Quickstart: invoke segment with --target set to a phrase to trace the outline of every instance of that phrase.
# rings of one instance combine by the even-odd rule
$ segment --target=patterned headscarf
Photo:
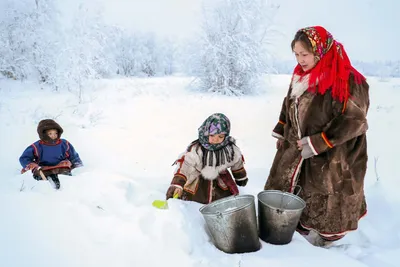
[[[215,113],[208,117],[202,124],[198,129],[198,139],[194,140],[187,148],[188,153],[193,148],[191,147],[199,145],[197,148],[202,150],[202,161],[203,167],[207,166],[220,166],[225,164],[234,160],[235,154],[235,150],[234,148],[236,140],[233,137],[229,136],[230,132],[230,121],[224,114],[220,113]],[[214,135],[216,134],[225,134],[224,140],[219,144],[209,144],[209,135]]]
[[[215,113],[208,117],[202,124],[198,129],[198,136],[200,144],[205,148],[212,151],[218,150],[226,146],[231,140],[229,136],[230,132],[230,122],[228,118],[224,114],[220,113]],[[225,134],[225,138],[223,142],[219,144],[209,144],[209,135],[215,135],[217,134]]]
[[[294,70],[294,74],[302,76],[310,73],[309,82],[309,92],[316,92],[323,95],[328,89],[332,89],[331,92],[333,98],[343,102],[347,101],[349,96],[348,85],[348,80],[351,72],[354,76],[356,84],[361,84],[366,78],[356,70],[351,64],[342,44],[336,41],[333,37],[327,30],[320,26],[301,28],[298,32],[304,32],[307,36],[311,43],[314,54],[317,58],[318,62],[314,68],[308,71],[304,72],[299,63]]]

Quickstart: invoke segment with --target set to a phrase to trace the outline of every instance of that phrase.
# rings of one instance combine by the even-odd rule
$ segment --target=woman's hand
[[[303,137],[302,139],[297,141],[297,146],[299,151],[301,151],[301,156],[304,158],[302,159],[307,159],[311,157],[315,156],[315,155],[310,145],[307,140],[308,137]]]
[[[276,148],[278,149],[282,147],[284,142],[284,140],[282,139],[278,139],[276,144]]]
[[[302,140],[297,140],[297,145],[299,151],[300,149],[300,152],[303,148],[303,144]]]

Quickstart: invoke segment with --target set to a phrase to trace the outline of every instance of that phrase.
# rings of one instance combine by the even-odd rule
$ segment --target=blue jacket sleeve
[[[24,168],[29,164],[33,162],[34,162],[35,157],[34,154],[34,149],[31,144],[30,146],[26,148],[22,154],[19,159],[19,161],[22,167]]]
[[[70,149],[69,153],[70,155],[69,160],[71,161],[73,169],[74,168],[83,166],[83,164],[79,156],[79,155],[71,143],[69,143],[69,147]]]

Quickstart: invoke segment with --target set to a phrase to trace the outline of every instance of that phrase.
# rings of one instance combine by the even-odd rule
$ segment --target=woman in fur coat
[[[203,123],[198,130],[198,139],[192,142],[187,149],[179,158],[175,163],[177,167],[170,186],[166,194],[167,199],[172,198],[175,194],[181,199],[206,204],[219,199],[233,195],[240,194],[237,185],[242,186],[246,186],[248,179],[244,165],[244,159],[240,150],[236,145],[234,140],[230,135],[230,121],[224,114],[216,113],[207,118]],[[232,174],[229,172],[229,168]]]
[[[295,68],[287,95],[284,99],[278,123],[273,131],[273,136],[277,138],[277,150],[265,188],[293,192],[297,184],[301,186],[300,197],[305,200],[306,206],[301,217],[298,229],[313,245],[322,246],[341,238],[350,231],[357,229],[359,219],[366,214],[366,205],[364,193],[364,180],[367,164],[367,142],[366,133],[368,126],[366,117],[369,106],[369,87],[365,79],[351,64],[342,44],[336,41],[328,31],[321,26],[302,28],[297,32],[291,45],[296,57],[298,64]]]

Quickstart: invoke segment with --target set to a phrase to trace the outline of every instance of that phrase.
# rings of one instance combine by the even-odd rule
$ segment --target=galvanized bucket
[[[231,196],[215,201],[200,208],[200,210],[206,222],[207,227],[212,238],[214,245],[219,249],[227,253],[238,253],[253,252],[259,250],[261,245],[259,239],[257,227],[257,223],[254,196],[250,195],[241,195],[237,196]]]
[[[298,223],[303,210],[307,204],[301,198],[294,194],[277,190],[266,190],[258,193],[258,212],[259,234],[261,239],[266,242],[273,244],[281,245],[290,243]]]

